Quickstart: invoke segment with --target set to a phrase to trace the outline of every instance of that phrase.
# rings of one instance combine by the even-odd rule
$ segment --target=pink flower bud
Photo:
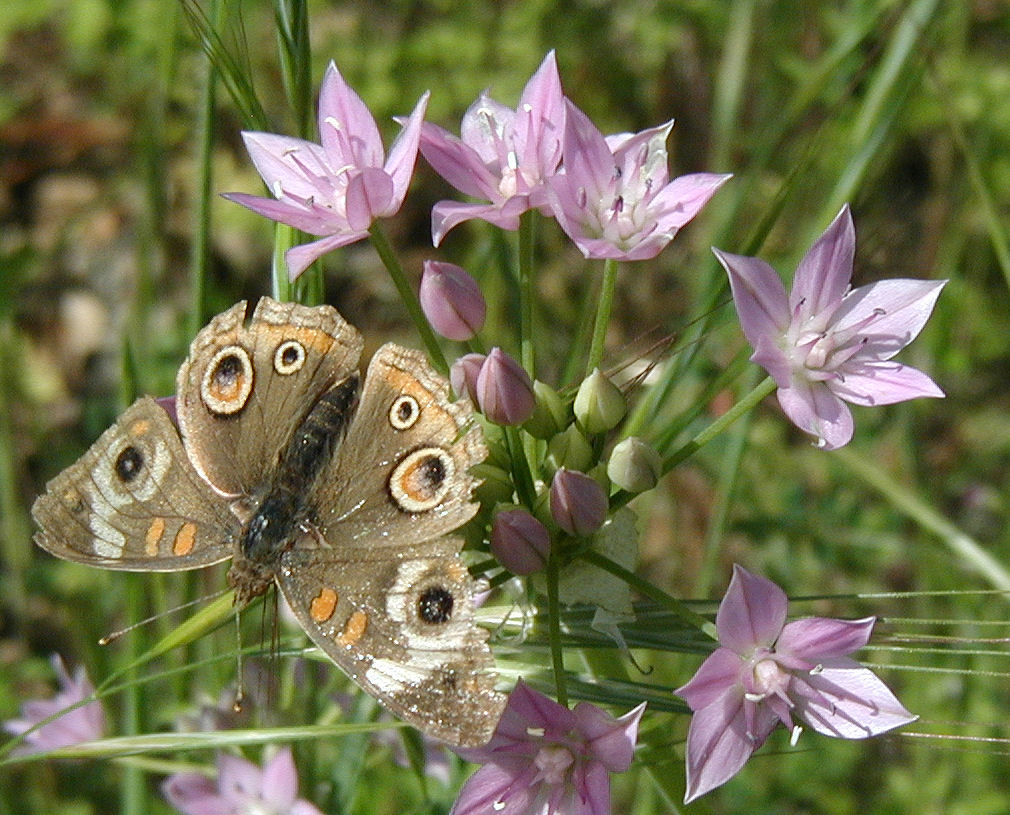
[[[508,425],[518,425],[527,420],[532,414],[535,404],[535,400],[532,383],[528,375],[518,362],[499,348],[495,346],[484,361],[476,378],[475,391],[477,404],[486,417],[497,424]]]
[[[552,517],[559,527],[570,534],[578,536],[587,536],[600,528],[606,519],[608,506],[607,496],[598,482],[582,472],[561,468],[555,474],[550,489],[550,508]]]
[[[487,356],[476,353],[469,353],[457,359],[450,368],[450,382],[453,390],[459,397],[466,396],[476,403],[476,388],[477,376]]]
[[[486,316],[486,304],[476,280],[462,268],[453,264],[426,259],[419,290],[419,300],[424,314],[435,331],[448,339],[459,341],[469,340],[483,327]]]
[[[550,546],[550,537],[547,528],[526,510],[521,508],[500,511],[495,517],[492,526],[490,544],[492,553],[505,568],[517,575],[528,575],[540,570],[545,566]]]

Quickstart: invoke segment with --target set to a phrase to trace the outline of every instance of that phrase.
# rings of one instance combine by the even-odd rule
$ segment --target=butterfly
[[[363,381],[357,369],[363,339],[331,306],[310,307],[262,298],[249,316],[245,301],[214,317],[196,336],[177,375],[176,422],[149,396],[133,403],[78,461],[51,480],[33,506],[37,544],[57,557],[102,568],[137,571],[192,570],[233,558],[227,577],[241,606],[276,585],[310,639],[358,684],[401,718],[428,734],[462,747],[488,742],[504,707],[505,697],[497,691],[487,633],[473,622],[474,582],[459,555],[463,539],[447,535],[476,514],[471,492],[478,482],[467,470],[484,459],[487,451],[468,402],[451,400],[448,382],[417,351],[386,343],[373,355]]]

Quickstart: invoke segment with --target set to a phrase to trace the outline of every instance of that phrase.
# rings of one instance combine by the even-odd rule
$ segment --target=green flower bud
[[[560,432],[570,421],[570,410],[555,389],[543,382],[535,380],[533,384],[535,403],[533,414],[522,427],[535,438],[546,440]]]
[[[607,474],[613,484],[631,493],[640,493],[655,487],[661,474],[662,464],[659,453],[648,443],[637,437],[629,437],[617,444],[612,451],[607,467]]]
[[[592,462],[593,452],[591,447],[580,430],[573,424],[552,438],[548,444],[547,464],[553,471],[563,467],[576,470],[586,470]]]
[[[508,472],[500,467],[485,462],[473,466],[470,471],[472,475],[482,481],[473,491],[482,506],[491,507],[498,503],[512,502],[514,493],[514,486]]]
[[[581,384],[574,400],[574,414],[580,425],[586,433],[593,434],[607,431],[615,427],[625,415],[627,407],[625,397],[617,387],[597,369],[592,372]]]

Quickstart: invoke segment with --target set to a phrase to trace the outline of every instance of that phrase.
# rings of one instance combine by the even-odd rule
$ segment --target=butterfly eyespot
[[[418,598],[417,603],[418,616],[423,622],[434,625],[448,622],[451,618],[454,602],[453,594],[441,586],[433,586],[424,590]]]
[[[136,447],[131,445],[124,448],[118,455],[114,464],[114,471],[121,482],[125,483],[129,483],[135,480],[140,473],[144,466],[144,457],[141,451]]]
[[[232,345],[221,349],[216,353],[204,374],[200,390],[201,397],[204,403],[212,413],[220,415],[234,415],[241,411],[247,403],[253,387],[253,368],[248,352],[240,346]]]
[[[417,450],[405,456],[393,470],[388,483],[388,488],[393,501],[402,511],[415,513],[429,510],[439,505],[449,491],[455,471],[455,462],[447,451],[437,447],[431,447]]]
[[[400,395],[393,403],[390,409],[389,416],[390,423],[394,429],[402,431],[410,428],[418,421],[421,412],[419,402],[411,395]]]
[[[275,371],[282,375],[294,374],[302,368],[306,359],[306,351],[303,345],[295,340],[287,340],[279,345],[275,353],[273,363]]]

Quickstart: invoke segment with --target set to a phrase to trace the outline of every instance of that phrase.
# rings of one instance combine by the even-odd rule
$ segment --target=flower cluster
[[[431,235],[436,248],[458,224],[475,219],[514,232],[536,214],[552,219],[586,258],[604,260],[604,280],[612,280],[616,262],[655,258],[731,176],[704,172],[670,178],[667,146],[673,121],[632,133],[606,135],[564,94],[554,52],[548,53],[512,109],[483,92],[465,112],[457,135],[424,120],[428,94],[421,97],[386,156],[373,116],[331,63],[318,98],[319,144],[267,133],[244,133],[249,152],[272,197],[230,193],[228,199],[319,238],[286,253],[292,280],[326,252],[378,233],[375,220],[396,214],[404,200],[418,153],[469,202],[439,201],[432,210]],[[502,342],[522,359],[481,337],[489,310],[477,279],[455,263],[427,260],[415,302],[402,277],[396,280],[434,354],[445,364],[455,395],[470,399],[483,417],[490,456],[481,473],[487,546],[501,568],[502,583],[514,575],[565,603],[595,605],[594,627],[626,649],[618,624],[634,616],[628,573],[635,569],[635,516],[626,504],[632,495],[650,490],[675,463],[670,448],[628,417],[633,376],[622,379],[601,365],[610,298],[604,286],[583,381],[561,389],[535,378],[531,336]],[[923,329],[944,282],[889,279],[851,290],[855,231],[847,205],[801,260],[789,294],[773,269],[762,260],[713,250],[727,272],[742,331],[755,350],[751,359],[770,373],[786,416],[828,450],[847,444],[855,433],[849,404],[872,406],[943,393],[925,373],[892,360]],[[848,656],[868,643],[874,621],[812,618],[786,623],[787,596],[772,582],[737,567],[715,619],[719,645],[678,693],[693,711],[686,744],[687,802],[732,778],[780,723],[797,738],[801,722],[822,735],[853,739],[878,735],[915,719],[875,675]],[[629,769],[644,704],[617,719],[585,701],[570,709],[518,682],[490,744],[459,754],[482,767],[464,784],[452,813],[568,814],[609,812],[609,774]],[[292,755],[282,750],[261,770],[238,758],[221,756],[218,782],[186,775],[169,779],[165,795],[183,812],[265,811],[313,813],[311,805],[297,800]],[[450,366],[431,331],[468,348]]]

